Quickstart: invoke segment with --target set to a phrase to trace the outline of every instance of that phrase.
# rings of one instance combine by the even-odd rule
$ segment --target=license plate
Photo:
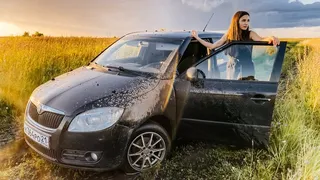
[[[50,141],[49,143],[50,137],[36,131],[32,128],[26,124],[24,124],[24,131],[26,135],[34,141],[43,146],[49,149],[50,147],[49,148]]]

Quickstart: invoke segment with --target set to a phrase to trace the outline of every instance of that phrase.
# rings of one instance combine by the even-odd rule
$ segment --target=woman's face
[[[240,29],[245,30],[247,30],[249,26],[250,20],[248,15],[246,15],[242,16],[239,20],[239,23]]]

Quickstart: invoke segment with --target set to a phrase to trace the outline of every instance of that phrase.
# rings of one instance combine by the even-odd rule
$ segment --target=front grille
[[[25,137],[28,143],[34,148],[38,151],[47,156],[50,158],[52,159],[50,160],[55,160],[57,159],[57,155],[56,151],[52,149],[48,149],[44,147],[33,141],[33,140],[26,136],[27,137]]]
[[[36,105],[32,103],[30,103],[29,110],[28,112],[31,118],[36,122],[46,127],[57,129],[61,122],[64,117],[63,115],[58,114],[50,112],[43,112],[42,114],[38,114]]]

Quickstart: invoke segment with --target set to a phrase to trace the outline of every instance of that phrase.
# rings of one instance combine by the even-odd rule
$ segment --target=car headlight
[[[97,131],[108,128],[109,127],[115,124],[120,118],[123,113],[124,110],[122,108],[114,107],[105,107],[103,108],[99,108],[90,110],[80,114],[73,119],[68,129],[68,131],[73,132],[84,132]]]

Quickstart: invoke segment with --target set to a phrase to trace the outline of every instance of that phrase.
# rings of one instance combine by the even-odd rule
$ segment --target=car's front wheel
[[[158,163],[161,163],[165,158],[169,152],[171,147],[171,140],[168,134],[164,128],[159,125],[155,123],[150,123],[140,127],[133,133],[126,152],[125,164],[124,165],[124,170],[128,173],[142,172],[153,167]]]

